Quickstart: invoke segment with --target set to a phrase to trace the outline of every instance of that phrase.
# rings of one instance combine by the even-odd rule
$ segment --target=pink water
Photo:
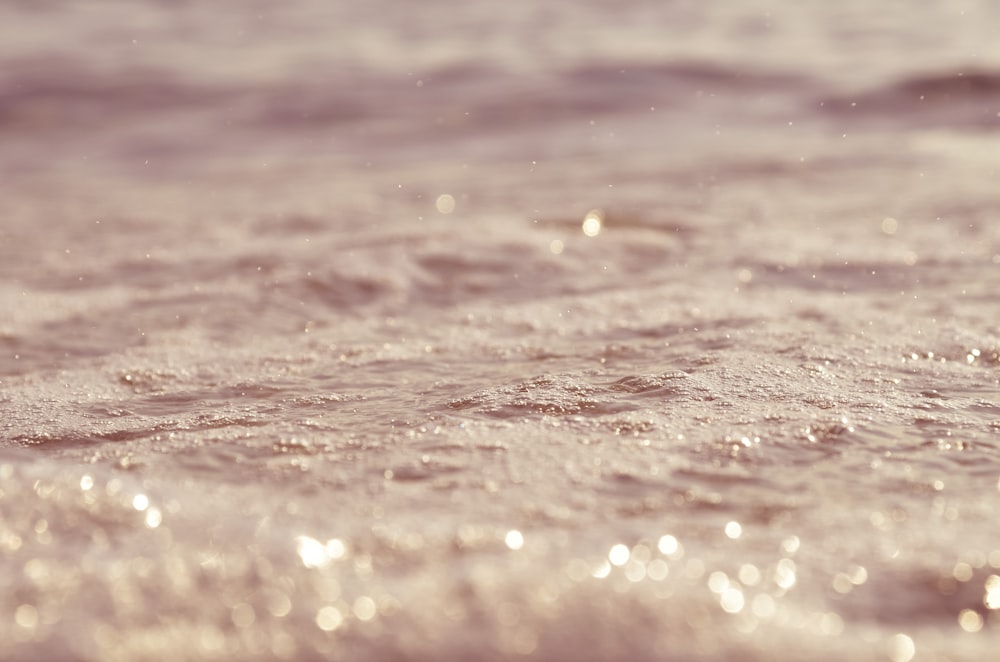
[[[1000,625],[1000,468],[1000,50],[994,37],[1000,16],[993,3],[688,3],[296,3],[53,2],[0,4],[0,657],[7,659],[671,659],[987,660]]]

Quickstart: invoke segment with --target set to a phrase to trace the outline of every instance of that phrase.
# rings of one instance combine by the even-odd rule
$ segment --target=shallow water
[[[674,3],[422,4],[419,10],[393,2],[296,4],[57,2],[0,5],[0,530],[0,657],[7,659],[760,659],[963,660],[989,657],[1000,621],[1000,532],[995,524],[1000,457],[1000,223],[1000,50],[992,36],[998,9],[990,2],[865,5]]]

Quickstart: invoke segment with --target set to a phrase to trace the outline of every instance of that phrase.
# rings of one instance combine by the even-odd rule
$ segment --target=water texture
[[[994,37],[1000,16],[994,2],[848,3],[440,3],[95,2],[0,3],[0,638],[2,659],[128,660],[291,659],[979,660],[991,657],[1000,622],[1000,305],[1000,50]]]

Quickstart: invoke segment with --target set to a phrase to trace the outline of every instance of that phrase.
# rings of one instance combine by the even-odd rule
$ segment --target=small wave
[[[487,389],[449,402],[448,407],[453,410],[475,411],[491,418],[514,419],[541,415],[601,417],[639,411],[650,406],[651,402],[664,403],[668,401],[705,400],[712,398],[701,384],[691,384],[687,372],[678,371],[659,375],[630,375],[608,383],[603,380],[592,382],[583,376],[567,375],[543,375],[524,382]],[[619,417],[608,421],[605,426],[619,434],[628,434],[636,430],[649,430],[653,425],[647,421],[634,422]]]
[[[925,76],[917,76],[904,80],[889,88],[888,92],[910,100],[935,103],[982,99],[990,99],[1000,97],[1000,72],[974,71],[968,73],[944,74]]]
[[[668,61],[655,63],[644,62],[588,63],[542,76],[523,76],[497,71],[488,72],[488,87],[481,78],[473,83],[467,76],[445,76],[442,83],[456,87],[440,89],[444,123],[481,130],[488,127],[532,124],[566,120],[575,117],[590,119],[599,115],[645,111],[652,107],[659,108],[685,107],[698,98],[736,95],[752,89],[757,94],[769,92],[799,93],[809,82],[798,77],[732,68],[701,61]],[[448,106],[459,112],[449,121]],[[432,74],[426,83],[432,87],[436,79]]]
[[[574,69],[567,74],[567,78],[584,86],[598,86],[604,89],[618,87],[623,91],[630,89],[643,89],[664,91],[672,87],[691,87],[709,92],[711,87],[715,91],[742,89],[760,90],[770,88],[800,87],[808,82],[801,77],[789,74],[762,71],[697,60],[676,60],[657,63],[638,62],[609,65],[595,63]]]
[[[677,372],[656,377],[647,375],[640,375],[625,377],[616,381],[610,386],[611,390],[640,395],[649,396],[653,395],[660,396],[674,396],[682,394],[686,390],[683,385],[688,376],[686,372]]]
[[[820,100],[819,105],[828,113],[839,118],[877,119],[885,118],[896,122],[907,119],[921,123],[967,126],[978,128],[1000,129],[1000,72],[984,71],[972,71],[929,75],[917,75],[890,83],[884,86],[853,94],[843,95]]]
[[[91,125],[107,125],[112,119],[132,115],[138,117],[153,112],[160,113],[191,107],[212,108],[230,107],[234,98],[233,91],[219,86],[205,86],[191,80],[181,80],[167,71],[148,71],[137,68],[106,72],[55,57],[28,59],[7,64],[9,74],[0,83],[0,129],[47,128],[75,128]]]
[[[978,266],[965,264],[958,261],[939,261],[929,260],[924,263],[913,265],[871,261],[865,262],[831,263],[791,266],[787,265],[763,264],[756,265],[753,271],[755,284],[800,289],[809,291],[862,292],[908,291],[945,284],[954,279],[956,273],[964,270],[974,273]]]
[[[546,375],[513,385],[491,388],[448,402],[448,408],[455,410],[473,410],[491,418],[512,419],[543,415],[587,415],[594,416],[633,410],[636,406],[623,402],[615,402],[604,390],[576,377],[568,376]]]

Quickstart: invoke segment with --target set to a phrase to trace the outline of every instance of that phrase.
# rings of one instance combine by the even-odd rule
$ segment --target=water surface
[[[1000,64],[994,3],[692,3],[354,3],[65,3],[0,5],[0,482],[0,656],[9,659],[762,659],[958,660],[988,658],[1000,619],[1000,535],[996,526],[1000,422],[1000,193]]]

